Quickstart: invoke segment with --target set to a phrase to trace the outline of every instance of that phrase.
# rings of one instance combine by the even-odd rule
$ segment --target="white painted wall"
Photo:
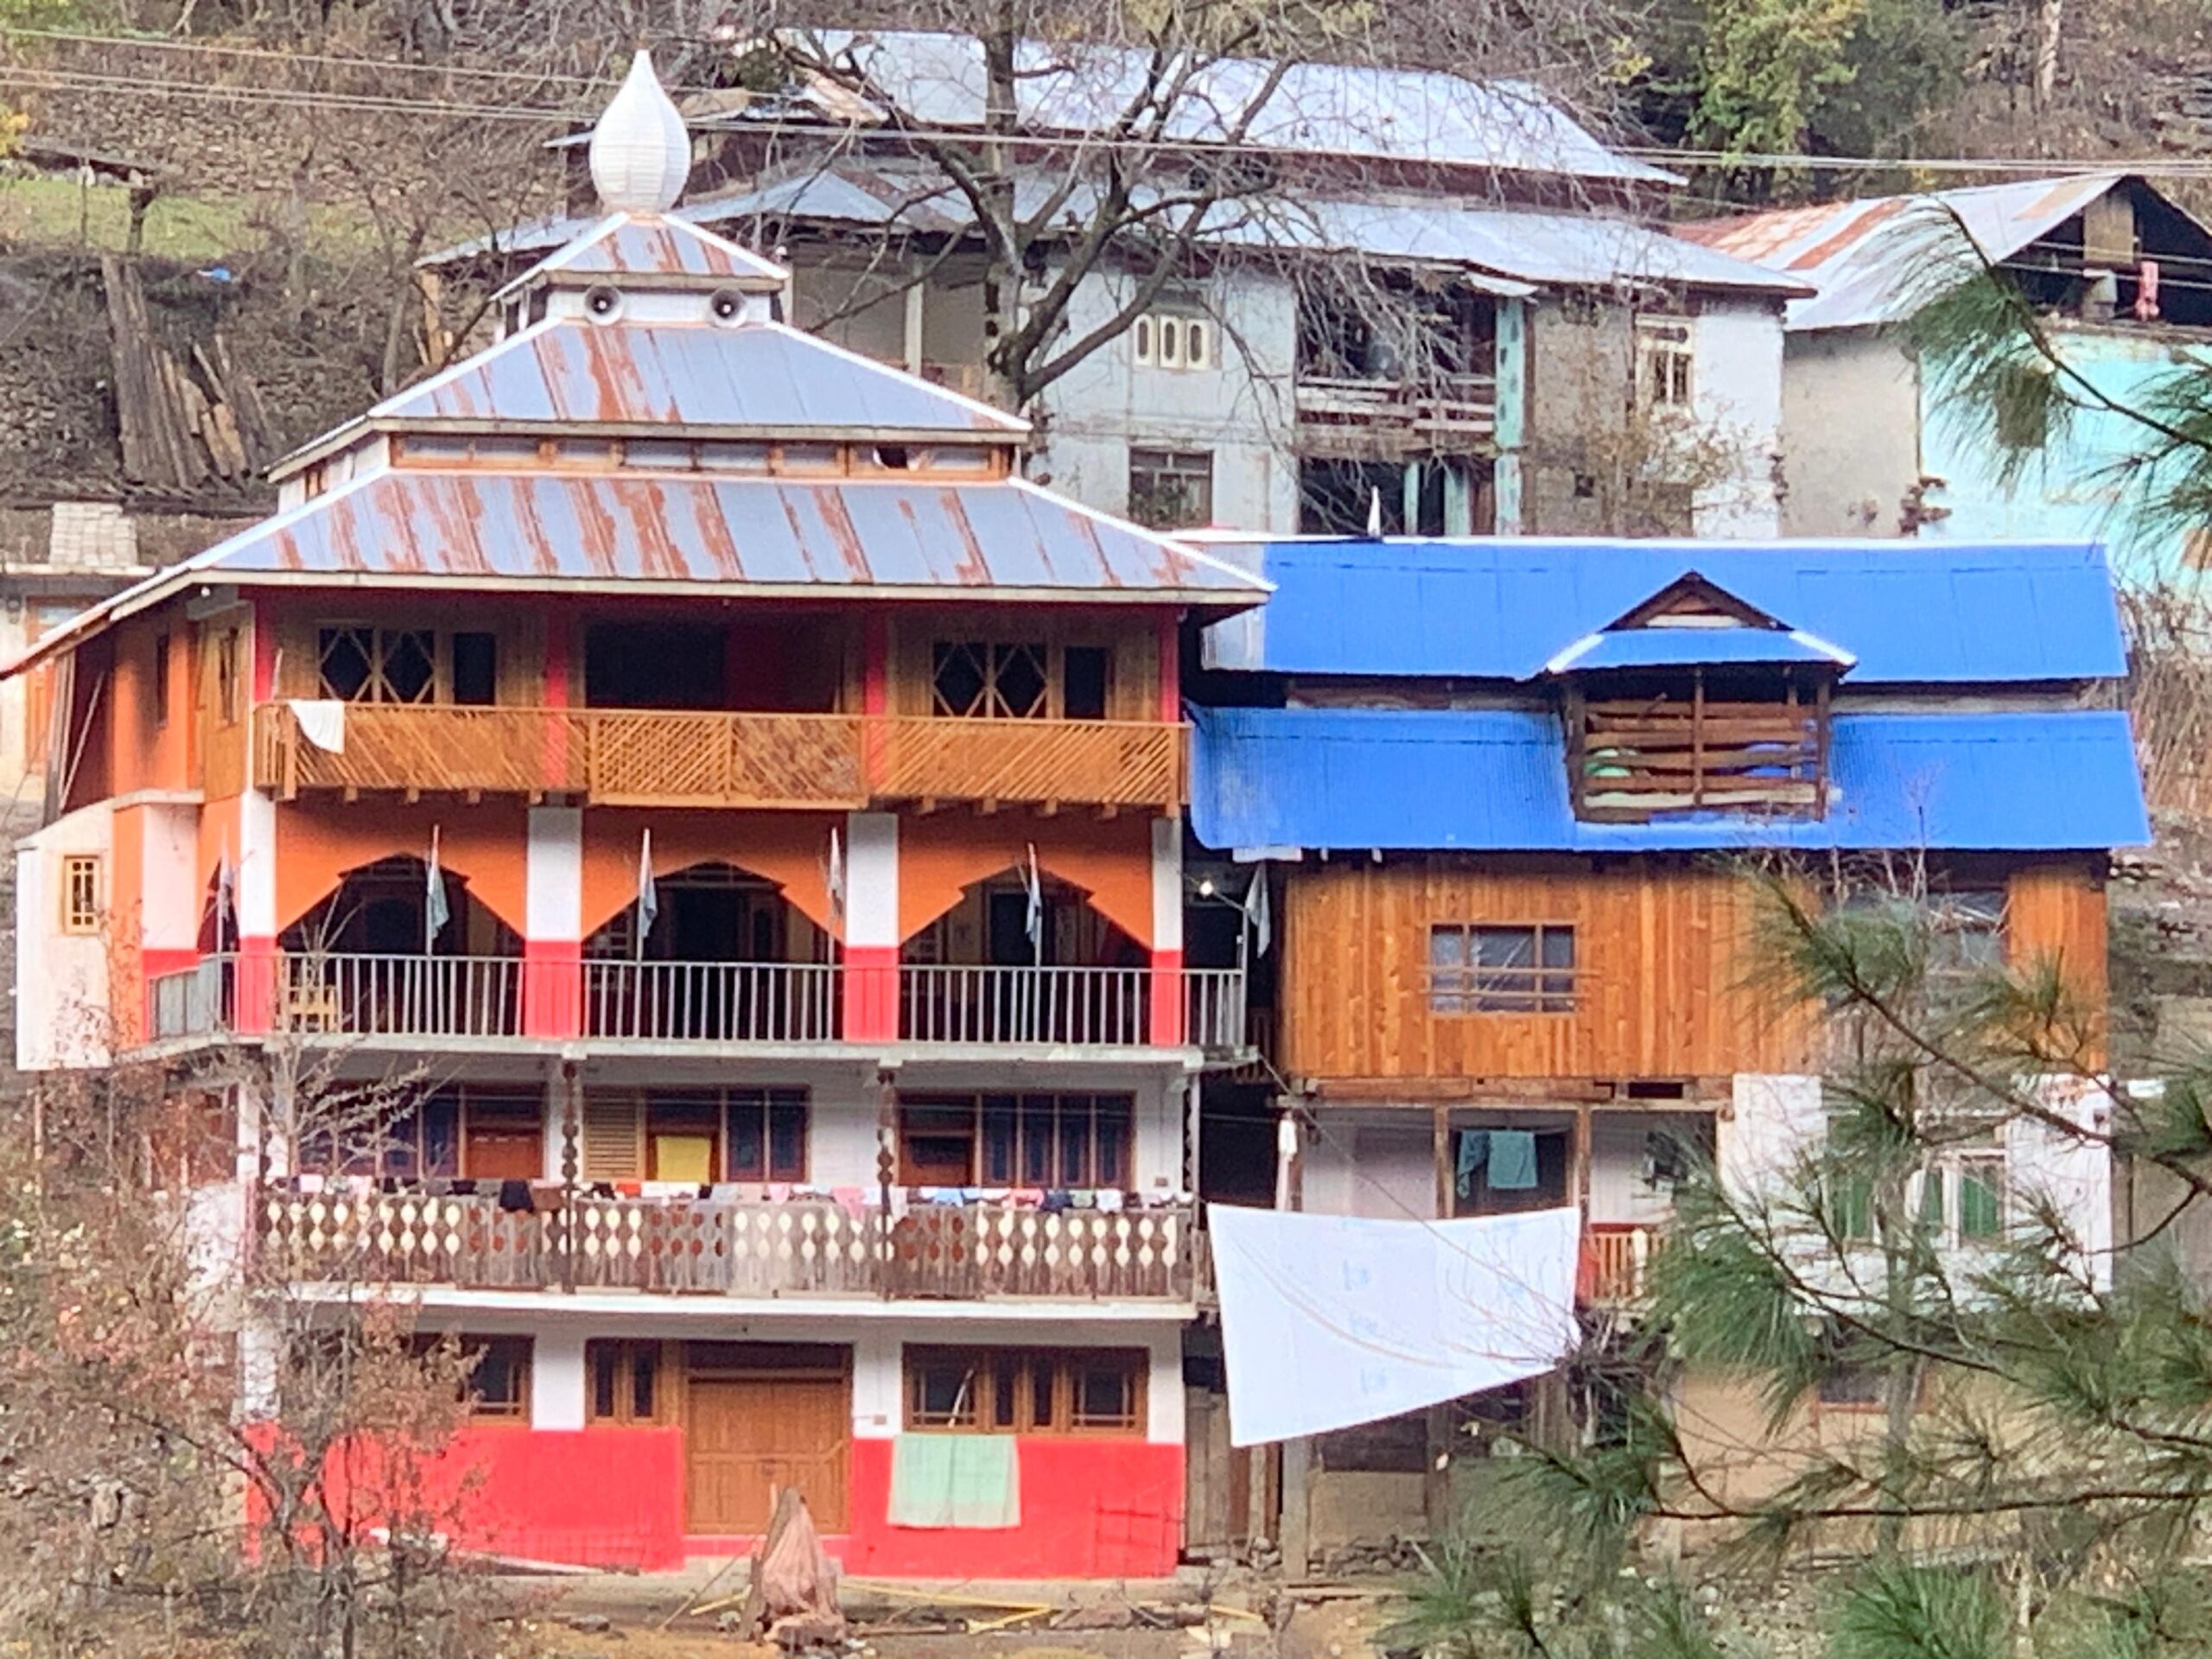
[[[1786,493],[1782,509],[1783,534],[1807,537],[1890,537],[1897,534],[1902,503],[1922,474],[1917,376],[1911,356],[1882,330],[1869,328],[1791,334],[1786,340],[1783,359],[1782,446]]]
[[[112,807],[102,802],[67,815],[16,843],[16,1067],[25,1071],[101,1066],[110,1062],[110,920],[93,934],[73,935],[62,932],[60,874],[65,856],[97,855],[102,861],[103,893],[113,893]]]
[[[1213,455],[1214,523],[1254,531],[1289,532],[1297,527],[1297,467],[1288,446],[1297,318],[1296,296],[1287,281],[1257,271],[1231,271],[1220,274],[1198,294],[1211,325],[1214,367],[1198,371],[1138,366],[1129,333],[1107,343],[1042,393],[1039,440],[1028,472],[1095,509],[1126,512],[1130,448],[1211,451]],[[1113,315],[1133,289],[1134,277],[1113,271],[1094,273],[1079,284],[1070,306],[1063,340],[1077,340]]]
[[[1778,308],[1762,303],[1736,303],[1708,298],[1693,321],[1694,414],[1698,423],[1727,444],[1736,455],[1734,476],[1702,493],[1694,505],[1694,530],[1701,537],[1770,537],[1780,533],[1781,511],[1775,478],[1783,428],[1783,334]]]

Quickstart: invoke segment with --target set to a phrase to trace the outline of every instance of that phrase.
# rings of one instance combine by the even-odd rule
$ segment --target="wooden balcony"
[[[1659,1228],[1649,1224],[1594,1223],[1586,1225],[1583,1236],[1578,1290],[1579,1300],[1591,1307],[1631,1311],[1642,1306],[1648,1295],[1649,1265],[1662,1244],[1662,1234]]]
[[[567,1292],[639,1292],[749,1300],[825,1298],[995,1301],[1046,1299],[1189,1304],[1195,1297],[1201,1243],[1191,1208],[1052,1211],[1001,1205],[912,1205],[900,1214],[819,1200],[603,1198],[542,1187],[546,1208],[505,1211],[495,1197],[357,1192],[334,1178],[325,1191],[308,1194],[275,1185],[262,1192],[257,1226],[264,1265],[296,1281]]]
[[[309,1036],[471,1039],[534,1038],[524,1005],[580,1006],[581,1037],[620,1041],[720,1046],[821,1044],[843,1041],[848,970],[837,963],[585,961],[571,993],[562,993],[542,968],[526,997],[523,962],[512,957],[283,953],[257,974],[232,955],[211,956],[192,968],[155,977],[149,988],[149,1030],[156,1042],[276,1030]],[[1130,1048],[1193,1046],[1227,1058],[1244,1054],[1245,980],[1241,969],[1183,969],[1181,1030],[1160,1031],[1150,969],[911,965],[882,971],[899,975],[899,1041],[928,1045]],[[246,997],[266,998],[266,1008],[240,1007]]]
[[[1300,374],[1296,383],[1295,406],[1302,439],[1314,429],[1344,428],[1355,429],[1401,429],[1440,435],[1486,436],[1495,429],[1497,392],[1495,377],[1471,373],[1440,376],[1426,382]]]
[[[610,805],[849,810],[910,801],[1174,810],[1185,800],[1185,729],[1169,722],[571,709],[359,703],[346,705],[340,747],[327,749],[308,738],[290,706],[272,702],[255,709],[256,779],[287,801],[306,794],[563,798]]]

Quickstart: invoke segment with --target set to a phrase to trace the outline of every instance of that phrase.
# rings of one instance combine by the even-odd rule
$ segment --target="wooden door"
[[[848,1525],[847,1482],[850,1415],[849,1382],[843,1375],[794,1373],[691,1376],[686,1390],[687,1529],[695,1534],[765,1534],[779,1491],[795,1485],[804,1499],[818,1531],[842,1532]]]
[[[487,1122],[470,1122],[467,1132],[463,1170],[471,1179],[542,1180],[545,1173],[543,1132],[539,1127],[496,1120]]]

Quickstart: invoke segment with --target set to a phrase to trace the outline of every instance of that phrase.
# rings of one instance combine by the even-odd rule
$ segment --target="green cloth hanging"
[[[895,1439],[887,1519],[891,1525],[929,1529],[1012,1529],[1020,1525],[1018,1446],[1012,1435],[956,1433],[901,1433]]]

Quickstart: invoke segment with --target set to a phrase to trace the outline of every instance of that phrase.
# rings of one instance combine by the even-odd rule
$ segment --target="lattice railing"
[[[937,1300],[1043,1298],[1188,1301],[1194,1294],[1199,1240],[1190,1209],[1049,1211],[1007,1205],[916,1205],[886,1227],[880,1209],[820,1201],[667,1200],[582,1197],[541,1209],[504,1208],[495,1195],[357,1192],[335,1182],[324,1192],[264,1192],[258,1218],[264,1259],[275,1272],[303,1281],[445,1284],[462,1287],[696,1294],[747,1299],[812,1296],[867,1296]]]
[[[988,719],[354,703],[345,705],[334,749],[308,740],[290,705],[273,702],[255,710],[256,779],[287,800],[304,790],[580,796],[605,804],[855,809],[881,800],[982,801],[1174,809],[1185,799],[1185,728],[1172,722]]]

